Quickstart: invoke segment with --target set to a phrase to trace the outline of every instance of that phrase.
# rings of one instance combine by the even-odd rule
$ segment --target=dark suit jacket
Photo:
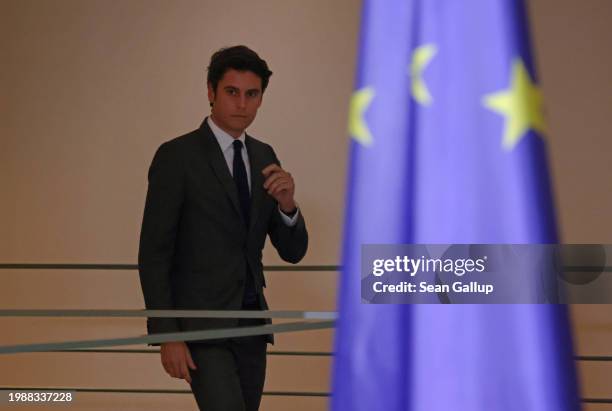
[[[241,214],[237,190],[221,149],[205,120],[199,129],[164,143],[157,150],[148,173],[149,182],[141,232],[138,264],[141,284],[147,309],[186,309],[241,310],[247,272],[252,273],[261,308],[269,309],[262,292],[265,282],[262,263],[262,252],[267,234],[283,260],[292,263],[298,263],[307,251],[308,237],[301,211],[296,225],[290,228],[281,220],[276,201],[263,190],[264,177],[261,170],[272,163],[280,164],[273,150],[270,146],[247,135],[245,143],[249,158],[251,178],[251,200],[250,225],[247,229]],[[160,333],[234,327],[238,324],[238,319],[170,318],[147,318],[148,333]]]

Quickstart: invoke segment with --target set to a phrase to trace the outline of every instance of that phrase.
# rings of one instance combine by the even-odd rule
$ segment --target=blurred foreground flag
[[[416,411],[579,410],[577,387],[566,307],[551,305],[369,305],[361,303],[360,279],[360,249],[362,244],[439,243],[556,243],[557,233],[545,153],[542,100],[529,47],[526,13],[522,0],[364,0],[356,87],[350,104],[350,160],[339,307],[340,314],[336,336],[332,407],[336,411]]]

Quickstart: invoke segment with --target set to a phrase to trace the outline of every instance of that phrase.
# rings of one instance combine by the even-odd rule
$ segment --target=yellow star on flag
[[[374,96],[374,89],[371,87],[365,87],[354,92],[350,100],[348,126],[348,131],[349,135],[364,146],[372,145],[373,139],[366,122],[364,118],[365,112],[369,106]]]
[[[416,48],[413,52],[409,71],[412,79],[412,95],[415,100],[423,106],[429,106],[432,102],[432,97],[423,78],[423,73],[437,52],[437,47],[433,44],[426,44]]]
[[[540,90],[530,77],[522,60],[517,58],[513,63],[510,88],[494,93],[486,95],[483,99],[483,104],[488,108],[506,117],[502,145],[505,150],[512,150],[530,128],[544,134],[545,125],[542,107],[543,102]]]

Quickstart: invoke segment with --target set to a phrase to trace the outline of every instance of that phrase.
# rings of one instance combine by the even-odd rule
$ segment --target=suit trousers
[[[219,343],[187,343],[197,370],[189,370],[192,378],[191,387],[200,411],[258,411],[265,382],[267,341],[264,335],[231,338]],[[265,324],[263,319],[241,319],[238,326],[253,326]]]

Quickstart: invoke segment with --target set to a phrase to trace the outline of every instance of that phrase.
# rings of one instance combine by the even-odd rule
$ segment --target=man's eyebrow
[[[224,86],[224,90],[236,90],[240,91],[240,88],[236,86],[230,85],[226,85],[228,86]],[[252,88],[246,90],[247,93],[251,92],[256,92],[261,93],[261,89],[259,88]]]

